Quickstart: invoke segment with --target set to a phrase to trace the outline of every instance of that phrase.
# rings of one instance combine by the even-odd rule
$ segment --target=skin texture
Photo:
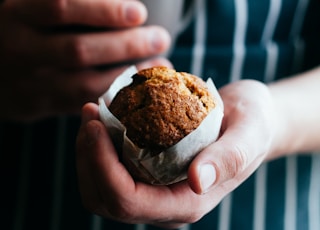
[[[164,29],[152,26],[148,27],[141,27],[147,16],[146,8],[139,1],[131,0],[99,0],[95,1],[73,0],[5,0],[0,5],[0,65],[1,71],[0,86],[1,120],[29,121],[49,116],[68,113],[80,113],[82,107],[85,102],[94,101],[106,90],[117,75],[130,63],[135,63],[139,60],[145,60],[142,65],[147,66],[157,64],[170,65],[168,61],[163,59],[147,60],[147,58],[166,52],[170,44],[170,37]]]
[[[169,186],[152,186],[134,181],[120,161],[115,151],[105,128],[98,118],[98,109],[96,104],[90,103],[83,107],[83,118],[77,141],[77,165],[81,192],[84,205],[90,210],[102,216],[129,223],[147,223],[169,228],[179,227],[186,223],[192,223],[200,219],[211,210],[229,193],[237,187],[253,173],[262,162],[300,151],[315,151],[320,149],[319,121],[320,109],[319,103],[314,103],[314,98],[320,98],[320,93],[316,86],[320,85],[320,68],[268,86],[252,80],[245,80],[229,84],[219,90],[225,106],[225,114],[220,138],[200,153],[192,162],[188,171],[188,180]]]

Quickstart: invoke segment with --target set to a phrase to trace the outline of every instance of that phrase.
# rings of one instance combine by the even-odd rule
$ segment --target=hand
[[[139,1],[125,0],[98,0],[94,1],[72,0],[5,0],[0,6],[0,66],[1,70],[0,87],[1,119],[28,120],[63,113],[80,112],[82,105],[88,101],[93,101],[105,91],[113,80],[115,76],[123,70],[121,63],[128,63],[154,56],[166,51],[170,42],[169,34],[161,28],[155,27],[141,27],[146,18],[146,9]],[[156,62],[160,63],[169,62],[161,60]],[[106,68],[98,68],[102,66]]]
[[[200,153],[191,164],[188,173],[188,180],[168,186],[154,186],[134,181],[119,159],[115,151],[107,131],[102,123],[98,119],[98,107],[94,104],[86,104],[83,109],[83,120],[77,140],[77,166],[80,189],[84,205],[90,210],[102,216],[129,223],[146,223],[170,228],[197,221],[211,210],[229,193],[241,184],[245,179],[249,177],[267,156],[273,142],[272,138],[276,130],[273,124],[275,119],[272,99],[266,85],[252,81],[242,81],[225,86],[220,91],[225,107],[225,114],[220,138]]]

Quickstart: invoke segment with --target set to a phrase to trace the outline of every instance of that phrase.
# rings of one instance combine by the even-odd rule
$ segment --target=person
[[[197,156],[189,167],[187,181],[169,186],[151,186],[133,180],[119,160],[105,128],[99,120],[96,103],[88,103],[83,107],[80,131],[77,116],[50,118],[26,125],[5,122],[1,124],[1,179],[3,187],[1,194],[2,225],[8,229],[160,229],[164,227],[190,229],[320,229],[319,208],[320,188],[318,180],[320,157],[316,153],[320,148],[319,121],[320,107],[318,86],[320,82],[319,55],[319,15],[320,3],[315,0],[250,1],[238,0],[222,1],[196,0],[194,19],[177,40],[170,59],[176,69],[191,72],[204,78],[212,77],[219,90],[225,106],[221,137]],[[41,54],[31,55],[29,43],[18,47],[24,39],[13,46],[19,50],[11,57],[1,58],[6,76],[17,76],[11,85],[1,77],[3,89],[19,89],[13,93],[17,98],[24,96],[23,106],[15,106],[5,101],[10,92],[1,97],[5,104],[2,109],[3,120],[20,120],[25,117],[34,118],[70,112],[67,99],[73,98],[76,105],[89,101],[96,102],[95,98],[105,90],[122,68],[102,67],[103,71],[84,67],[116,63],[160,53],[168,48],[168,40],[162,41],[158,52],[148,53],[139,45],[140,39],[125,39],[117,34],[115,43],[106,48],[107,57],[100,52],[105,43],[95,49],[85,46],[94,53],[100,51],[97,56],[85,55],[78,59],[79,52],[72,52],[69,60],[66,48],[57,49],[57,41],[48,44],[50,53],[40,41],[33,42]],[[44,10],[36,11],[44,1],[29,0],[28,7],[18,6],[14,14],[5,14],[20,2],[6,0],[1,7],[1,28],[14,28],[17,19],[8,22],[13,16],[33,18],[28,25],[36,25],[37,30],[51,21],[41,20],[41,24],[34,15],[51,15]],[[69,34],[70,19],[65,15],[78,16],[78,24],[97,25],[79,12],[89,13],[93,3],[89,2],[84,11],[79,5],[70,8],[78,13],[66,11],[55,24],[65,22],[68,28],[50,28],[49,39]],[[43,63],[46,71],[40,71],[43,75],[36,75],[31,85],[19,84],[28,81],[31,75],[25,81],[18,73],[17,62],[33,67]],[[75,86],[83,83],[82,87],[92,86],[95,92],[85,100]],[[110,0],[100,4],[111,4],[104,8],[99,5],[95,12],[124,2],[141,6],[138,2]],[[7,31],[1,35],[1,51],[7,50],[7,55],[12,54],[3,38],[10,35]],[[45,105],[36,103],[41,94],[49,94],[55,103],[48,103],[50,98],[44,98]],[[143,19],[128,30],[134,34],[133,30],[151,30],[150,27],[134,27],[143,23]],[[155,62],[144,62],[141,66],[157,64],[171,65],[162,58]],[[68,90],[53,89],[49,91],[41,85],[63,87],[69,84]],[[125,41],[142,49],[135,49],[130,56]],[[23,108],[29,103],[35,103],[29,113]],[[88,81],[91,76],[101,80],[91,85]],[[72,152],[76,140],[76,163]],[[115,53],[110,54],[115,44],[119,45]],[[97,31],[89,27],[86,35]],[[51,77],[55,84],[48,84],[47,79]],[[80,198],[84,205],[91,212],[86,212],[81,204]],[[81,37],[83,28],[74,35]],[[142,41],[149,32],[143,31]],[[99,36],[107,31],[99,29]],[[114,56],[120,53],[124,54],[118,59]],[[60,103],[67,103],[64,111]],[[74,82],[65,82],[67,76]],[[54,82],[62,76],[61,82]],[[41,9],[51,9],[50,5]],[[28,90],[24,95],[21,89]],[[99,43],[93,40],[93,46]],[[26,53],[21,52],[25,46]],[[61,69],[68,74],[60,73]]]

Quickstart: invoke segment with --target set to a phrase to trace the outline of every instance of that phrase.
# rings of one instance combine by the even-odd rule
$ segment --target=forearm
[[[269,85],[270,91],[274,100],[277,117],[275,126],[277,134],[275,136],[273,143],[273,147],[270,158],[275,158],[287,154],[299,152],[316,151],[320,150],[320,67],[288,79],[273,83]]]

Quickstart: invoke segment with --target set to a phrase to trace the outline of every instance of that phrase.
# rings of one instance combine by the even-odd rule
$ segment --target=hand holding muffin
[[[220,138],[200,152],[192,161],[188,169],[186,180],[167,186],[154,186],[134,180],[124,165],[112,142],[109,130],[99,119],[99,107],[95,104],[87,104],[83,109],[83,122],[79,134],[77,144],[77,164],[80,189],[83,201],[88,209],[102,216],[128,223],[146,223],[166,227],[180,227],[185,223],[191,223],[197,221],[218,205],[223,198],[249,177],[265,158],[273,144],[271,141],[275,136],[277,120],[274,119],[273,99],[265,85],[252,81],[241,81],[229,85],[218,90],[224,102],[224,116]]]

